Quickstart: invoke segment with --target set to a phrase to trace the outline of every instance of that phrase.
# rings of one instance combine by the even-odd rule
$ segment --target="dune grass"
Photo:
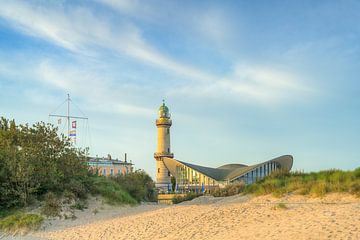
[[[192,193],[188,193],[184,196],[179,195],[175,195],[175,196],[172,200],[172,202],[173,204],[177,204],[185,201],[189,201],[200,196],[202,196],[202,194],[200,193],[190,192]]]
[[[20,212],[19,212],[12,214],[0,219],[0,230],[8,234],[24,234],[30,231],[33,231],[38,229],[41,225],[44,219],[42,216],[35,214],[28,214]]]
[[[113,179],[99,176],[93,177],[93,179],[92,194],[98,194],[104,197],[105,201],[109,204],[113,205],[126,204],[137,204],[137,201],[126,191],[121,188]]]
[[[351,193],[360,197],[360,167],[352,171],[330,170],[309,173],[297,172],[288,173],[282,172],[276,172],[260,181],[247,186],[244,190],[245,193],[253,193],[257,195],[272,194],[277,197],[283,196],[284,194],[291,193],[321,197],[328,193],[341,192]]]

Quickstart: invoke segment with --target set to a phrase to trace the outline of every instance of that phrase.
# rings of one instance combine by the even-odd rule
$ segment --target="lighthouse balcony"
[[[154,157],[156,158],[165,157],[173,158],[175,156],[173,155],[175,154],[166,152],[163,152],[159,153],[154,153]]]
[[[160,118],[156,120],[156,124],[157,126],[160,125],[170,125],[171,127],[172,123],[172,120],[167,118]]]

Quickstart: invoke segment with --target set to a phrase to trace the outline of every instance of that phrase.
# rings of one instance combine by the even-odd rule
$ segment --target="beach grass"
[[[12,214],[0,219],[0,230],[8,234],[24,234],[30,231],[34,231],[38,229],[41,225],[44,219],[42,216],[35,214],[28,214],[20,212],[19,212]]]
[[[319,197],[323,196],[328,193],[339,192],[350,193],[360,197],[360,167],[352,171],[344,171],[335,169],[323,171],[307,173],[299,172],[276,172],[269,176],[253,184],[247,186],[244,190],[245,193],[252,193],[257,195],[272,194],[276,197],[280,197],[285,194],[292,193],[303,195],[309,195]]]

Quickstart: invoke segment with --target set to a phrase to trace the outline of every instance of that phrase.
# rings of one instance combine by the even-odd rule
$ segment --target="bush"
[[[45,195],[44,204],[44,205],[41,210],[41,213],[47,216],[48,217],[55,217],[60,216],[61,207],[61,203],[59,199],[54,193],[50,192]]]
[[[101,176],[93,176],[93,182],[92,193],[95,194],[99,194],[105,198],[106,202],[113,205],[120,204],[135,204],[138,202],[132,197],[131,197],[129,193],[123,189],[122,189],[120,185],[112,179]]]
[[[157,199],[154,182],[148,174],[142,170],[138,170],[134,172],[124,175],[119,175],[114,178],[115,181],[120,185],[122,189],[126,190],[137,202],[146,201],[156,201]]]
[[[240,182],[240,183],[228,185],[224,188],[217,188],[213,190],[210,194],[214,196],[215,197],[223,197],[232,196],[240,193],[244,191],[245,187],[245,184],[242,182]]]
[[[360,197],[360,182],[354,182],[350,187],[350,193],[354,194]]]
[[[180,195],[175,195],[173,199],[172,198],[172,203],[175,204],[181,203],[181,202],[185,201],[189,201],[202,195],[203,194],[196,193],[190,192],[192,193],[188,193],[184,196]]]
[[[32,126],[27,125],[16,125],[14,120],[10,121],[4,118],[0,118],[0,125],[0,209],[28,206],[34,198],[42,198],[45,193],[52,192],[60,194],[66,190],[72,191],[77,197],[85,197],[87,190],[86,180],[88,177],[88,167],[86,163],[85,151],[74,148],[65,136],[58,136],[56,128],[49,124],[42,123],[37,123]]]
[[[80,200],[76,201],[73,205],[70,206],[71,209],[75,209],[83,211],[83,210],[87,208],[87,202],[82,200]]]
[[[10,233],[14,234],[21,233],[23,234],[29,231],[36,230],[40,227],[44,219],[42,216],[35,214],[31,214],[17,213],[8,216],[2,219],[0,219],[0,230],[10,234]]]

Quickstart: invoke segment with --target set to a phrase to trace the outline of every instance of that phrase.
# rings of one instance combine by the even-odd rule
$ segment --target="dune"
[[[187,203],[140,213],[128,216],[99,221],[89,224],[69,228],[57,231],[38,233],[39,238],[72,240],[83,239],[206,239],[331,239],[360,239],[360,199],[348,194],[330,194],[322,198],[313,198],[302,196],[288,196],[281,198],[275,198],[271,196],[251,197],[238,196],[227,198],[220,198],[204,197]]]

